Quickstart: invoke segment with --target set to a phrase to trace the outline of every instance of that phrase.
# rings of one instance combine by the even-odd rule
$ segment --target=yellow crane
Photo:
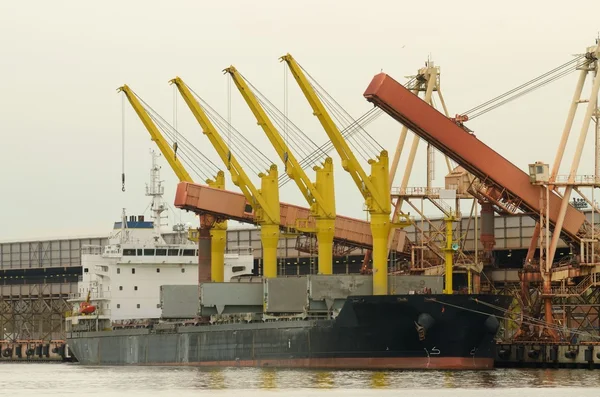
[[[261,184],[261,190],[256,188],[209,119],[209,118],[193,95],[188,87],[181,78],[177,77],[169,82],[175,85],[201,127],[203,132],[207,137],[230,172],[234,184],[239,187],[254,211],[254,219],[261,228],[261,239],[263,250],[263,274],[265,278],[275,278],[277,274],[277,249],[280,233],[280,212],[278,178],[277,166],[272,164],[266,174],[260,172]]]
[[[371,176],[366,174],[330,116],[301,68],[291,55],[287,54],[279,59],[286,62],[292,74],[332,143],[341,158],[343,169],[349,173],[365,200],[366,205],[371,217],[370,223],[373,240],[373,295],[387,295],[388,287],[387,249],[388,237],[393,227],[406,227],[410,225],[410,221],[405,216],[394,225],[390,219],[391,203],[389,189],[389,161],[387,151],[382,150],[376,160],[368,160],[371,167]]]
[[[118,88],[117,92],[123,92],[149,133],[152,141],[154,141],[180,181],[185,182],[194,182],[189,174],[181,162],[177,160],[174,150],[170,146],[137,97],[127,85]],[[224,282],[224,259],[226,243],[227,225],[227,221],[213,224],[210,231],[211,237],[211,280],[215,282]],[[213,188],[224,189],[225,181],[223,171],[219,171],[214,180],[209,179],[205,182]],[[212,225],[201,225],[201,227],[209,227]]]
[[[230,74],[234,82],[272,145],[285,165],[286,172],[290,178],[294,180],[310,207],[311,214],[315,219],[316,229],[297,224],[296,229],[303,232],[316,232],[318,244],[318,265],[320,274],[332,274],[332,257],[335,221],[336,217],[333,170],[333,163],[331,158],[327,157],[321,167],[314,167],[316,174],[316,182],[312,183],[283,139],[260,104],[255,95],[234,66],[231,66],[224,71]]]

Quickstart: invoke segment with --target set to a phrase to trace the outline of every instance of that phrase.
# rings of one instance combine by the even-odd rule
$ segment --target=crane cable
[[[121,130],[122,136],[122,188],[122,192],[125,192],[125,94],[122,94],[122,116],[121,114],[122,120],[121,126],[122,132]]]
[[[380,108],[373,107],[345,129],[341,131],[341,134],[344,139],[348,139],[355,134],[358,130],[357,126],[360,125],[365,126],[369,124],[381,115],[383,112]],[[330,152],[334,147],[332,142],[328,140],[320,146],[312,153],[301,160],[298,164],[304,169],[313,165],[319,161]],[[281,187],[291,180],[287,174],[279,176],[279,186]]]
[[[231,159],[232,155],[231,150],[231,79],[227,79],[227,145],[228,149],[227,156],[227,169],[230,170],[231,168]]]
[[[318,82],[310,73],[299,64],[298,65],[305,74],[309,80],[309,82],[317,94],[327,107],[328,106],[333,115],[344,128],[344,123],[351,124],[354,120],[350,115]],[[358,127],[363,134],[355,136],[356,145],[351,144],[358,153],[362,156],[371,158],[379,154],[380,151],[385,149],[364,129],[359,125]],[[357,139],[362,137],[362,143]],[[373,152],[369,153],[370,149]]]
[[[548,325],[545,321],[528,316],[523,315],[523,324],[537,326],[543,326],[547,328],[558,332],[567,330],[571,333],[596,339],[600,339],[600,336],[576,329],[567,327],[561,327],[555,324]],[[493,315],[493,314],[457,305],[435,298],[428,299],[428,301],[446,306],[453,307],[457,309],[484,315]],[[501,307],[481,301],[476,298],[471,298],[478,303],[487,306],[503,313],[502,315],[495,316],[504,320],[516,322],[511,316],[510,310],[505,309]]]
[[[273,163],[269,158],[265,155],[241,133],[237,130],[189,86],[186,86],[194,96],[201,108],[208,117],[210,121],[216,125],[215,127],[217,131],[222,131],[230,129],[231,133],[241,141],[239,143],[235,138],[231,142],[230,154],[232,149],[236,149],[238,160],[242,161],[248,169],[251,169],[258,174],[262,173],[261,166],[268,170]],[[252,157],[247,154],[250,150],[252,153]]]
[[[354,120],[340,132],[343,138],[348,139],[354,136],[354,135],[380,116],[384,112],[379,108],[373,107],[358,118],[359,119]],[[299,163],[303,169],[313,165],[329,153],[333,148],[332,141],[328,140],[311,153],[303,158]],[[281,187],[291,180],[286,174],[279,176],[279,186]],[[404,85],[405,87],[409,87],[416,81],[416,77],[411,77]]]
[[[314,151],[318,151],[318,147],[310,137],[308,136],[301,130],[263,94],[247,79],[241,74],[240,75],[256,96],[258,101],[272,121],[278,126],[281,131],[285,131],[281,135],[285,137],[286,123],[287,125],[287,143],[288,147],[304,156],[308,156]]]
[[[177,118],[177,100],[178,96],[177,89],[175,85],[173,85],[173,128],[175,131],[175,137],[173,145],[174,158],[175,162],[177,160],[178,140]]]
[[[461,114],[467,115],[479,109],[492,103],[525,87],[553,73],[579,60],[582,57],[580,56],[555,68],[517,87],[510,90],[503,94],[489,100],[473,108],[468,110]]]
[[[287,63],[284,63],[284,136],[286,148],[285,147],[284,160],[283,158],[284,164],[284,169],[287,173],[288,153],[288,147],[289,142],[288,135],[288,82]]]
[[[133,95],[137,98],[154,123],[162,132],[165,139],[175,142],[176,138],[181,145],[188,152],[183,152],[180,158],[189,170],[194,170],[195,173],[205,179],[209,179],[213,177],[211,173],[216,175],[220,170],[218,166],[207,157],[200,152],[195,146],[182,135],[176,130],[157,112],[136,93],[132,91]],[[204,170],[198,166],[199,162],[204,164]]]
[[[484,114],[543,86],[557,80],[591,61],[588,59],[578,65],[578,63],[581,59],[586,57],[585,53],[584,55],[580,55],[569,61],[539,76],[516,87],[504,93],[466,111],[460,114],[466,117],[467,120],[471,120]],[[513,97],[509,95],[514,94]]]

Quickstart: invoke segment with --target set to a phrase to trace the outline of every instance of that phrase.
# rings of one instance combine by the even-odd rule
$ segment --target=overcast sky
[[[128,103],[125,109],[125,151],[126,193],[120,192],[122,100],[116,89],[126,83],[167,120],[173,120],[173,89],[167,81],[178,75],[226,118],[229,90],[222,69],[233,64],[280,108],[284,98],[284,68],[277,58],[289,51],[350,114],[357,118],[371,108],[362,95],[373,76],[382,70],[403,82],[431,57],[441,67],[443,95],[452,114],[462,112],[572,59],[571,55],[593,45],[599,30],[599,2],[593,0],[552,6],[546,1],[506,1],[499,3],[475,1],[433,1],[425,3],[394,1],[138,1],[5,1],[0,1],[0,122],[2,140],[0,144],[1,183],[0,240],[107,234],[125,206],[131,214],[144,212],[150,200],[144,195],[150,164],[149,150],[156,147]],[[468,124],[484,142],[523,169],[536,159],[552,163],[576,81],[575,73],[475,120]],[[234,87],[230,95],[232,124],[284,170],[281,163]],[[288,86],[289,117],[320,145],[327,138],[292,78]],[[364,218],[362,198],[334,154],[338,214]],[[177,118],[179,130],[219,166],[221,162],[181,100]],[[392,153],[401,127],[385,114],[367,128],[374,138]],[[162,159],[167,201],[172,204],[177,178]],[[281,201],[304,205],[303,198],[291,182],[281,192]],[[424,150],[409,185],[425,186]],[[579,174],[590,173],[593,168],[593,147],[591,138]],[[443,159],[438,156],[435,186],[443,186]],[[567,171],[573,152],[569,148],[562,171]],[[398,185],[402,176],[402,163],[396,181]],[[581,118],[575,120],[578,133]],[[194,220],[189,214],[180,219]]]

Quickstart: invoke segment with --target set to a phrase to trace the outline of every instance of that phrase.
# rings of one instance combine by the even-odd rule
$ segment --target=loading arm
[[[290,54],[288,54],[280,58],[287,63],[292,74],[321,124],[342,160],[342,166],[351,176],[365,200],[367,208],[371,215],[371,230],[373,238],[373,294],[378,295],[386,295],[388,270],[387,261],[387,245],[388,237],[392,227],[405,227],[410,225],[409,219],[403,219],[393,225],[390,219],[391,205],[389,190],[389,163],[387,151],[382,150],[377,160],[370,160],[371,170],[371,175],[367,176],[351,150],[315,92],[301,68]]]
[[[266,174],[260,173],[261,183],[261,190],[257,189],[251,181],[206,114],[187,86],[181,78],[177,77],[169,82],[175,85],[205,134],[230,172],[234,184],[239,187],[252,208],[253,208],[255,221],[261,226],[261,240],[263,248],[264,277],[273,278],[277,276],[277,247],[279,239],[280,210],[279,201],[278,173],[277,166],[273,164]]]
[[[177,158],[174,151],[163,136],[160,131],[134,93],[127,85],[117,88],[117,92],[123,92],[126,96],[134,110],[146,128],[150,135],[152,141],[154,141],[178,178],[180,182],[194,182],[182,163]],[[215,282],[224,282],[224,258],[226,242],[227,226],[227,222],[225,221],[212,224],[207,224],[201,216],[200,220],[202,229],[206,230],[210,227],[211,247],[211,280]],[[223,171],[219,171],[213,180],[209,179],[205,181],[210,187],[221,189],[225,189],[225,181]]]
[[[296,158],[275,127],[260,104],[255,95],[235,67],[231,66],[223,71],[229,74],[255,117],[259,126],[261,127],[284,164],[287,175],[295,182],[309,205],[311,215],[315,218],[316,231],[298,224],[296,228],[304,232],[316,232],[318,244],[318,265],[320,274],[332,274],[332,257],[335,222],[336,217],[333,170],[333,163],[331,158],[327,157],[321,167],[314,167],[316,174],[316,183],[312,183],[298,162]]]

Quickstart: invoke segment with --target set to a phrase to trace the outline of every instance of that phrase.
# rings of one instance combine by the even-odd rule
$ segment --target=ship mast
[[[161,216],[162,212],[166,210],[166,206],[163,199],[164,189],[160,176],[160,167],[157,163],[157,159],[160,155],[151,150],[152,161],[152,165],[150,173],[150,184],[146,184],[146,196],[152,197],[151,207],[154,230],[154,238],[157,242],[162,239],[161,226],[163,226],[160,219],[166,219],[168,216]]]

